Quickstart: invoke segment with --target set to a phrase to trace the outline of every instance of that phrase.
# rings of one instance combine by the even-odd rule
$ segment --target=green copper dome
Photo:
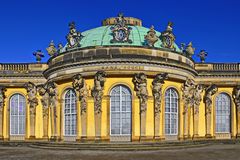
[[[140,26],[128,26],[132,28],[132,29],[129,36],[129,39],[132,40],[132,43],[125,42],[123,43],[113,43],[109,42],[113,39],[111,28],[114,25],[108,25],[99,27],[89,30],[85,31],[81,33],[83,37],[80,42],[80,46],[81,45],[79,48],[91,47],[98,46],[139,46],[143,47],[146,46],[144,37],[150,29]],[[160,39],[154,44],[155,49],[156,48],[163,48],[161,45],[162,43]],[[177,52],[181,52],[181,51],[177,45],[175,43],[174,45],[175,47]],[[160,32],[156,31],[156,35],[159,37],[161,34]],[[66,46],[65,46],[62,51],[66,51]]]

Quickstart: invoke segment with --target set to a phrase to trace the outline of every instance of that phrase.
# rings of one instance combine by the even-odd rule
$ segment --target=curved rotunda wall
[[[79,73],[83,74],[85,76],[93,76],[97,71],[102,70],[109,72],[114,76],[121,75],[132,75],[136,72],[146,72],[146,75],[153,76],[160,72],[166,72],[170,74],[175,78],[184,80],[187,77],[195,77],[197,73],[194,68],[194,62],[189,58],[183,55],[178,54],[165,50],[157,50],[148,48],[132,47],[104,47],[100,48],[94,48],[84,49],[67,52],[51,58],[48,62],[49,67],[44,73],[47,79],[55,80],[59,79],[67,79],[73,75]],[[118,70],[118,72],[115,71]]]

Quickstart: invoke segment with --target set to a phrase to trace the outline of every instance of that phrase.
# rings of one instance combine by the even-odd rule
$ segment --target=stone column
[[[48,128],[50,127],[49,122],[50,113],[49,102],[49,95],[47,91],[47,84],[42,84],[38,86],[37,87],[38,92],[41,97],[42,111],[43,133],[43,139],[49,139],[48,132]]]
[[[82,134],[81,127],[82,129],[81,120],[81,115],[80,110],[81,108],[80,103],[77,98],[76,99],[76,103],[75,101],[76,105],[76,141],[80,141],[81,139],[81,132]],[[79,97],[77,92],[76,94],[76,98],[77,97]]]
[[[194,125],[193,132],[193,138],[195,138],[199,137],[198,129],[199,123],[199,107],[202,100],[203,85],[199,84],[197,85],[196,85],[193,96],[194,101],[193,106],[194,106],[193,109],[193,127]]]
[[[36,116],[36,108],[30,108],[30,139],[35,139],[35,130]]]
[[[82,131],[81,139],[83,140],[87,138],[87,111],[81,114],[81,133]]]
[[[0,108],[0,140],[4,139],[3,138],[3,115],[4,111],[3,113],[4,110],[2,105]]]
[[[48,139],[49,138],[48,135],[49,119],[49,112],[50,112],[48,107],[44,107],[43,105],[43,137],[44,139]]]
[[[237,138],[240,138],[240,105],[237,110]]]
[[[193,132],[193,138],[195,138],[199,137],[198,129],[199,123],[199,112],[194,109],[193,114],[193,119],[194,117],[193,124],[194,127]],[[199,107],[198,105],[197,107]]]
[[[189,137],[189,121],[191,114],[189,114],[189,109],[187,108],[192,107],[193,109],[194,104],[195,90],[196,86],[195,82],[191,79],[187,78],[185,82],[182,86],[182,90],[183,94],[182,97],[184,105],[183,118],[184,118],[183,123],[184,121],[183,127],[184,125],[183,130],[184,134],[183,137],[184,139],[188,139]]]
[[[148,95],[147,86],[147,76],[143,73],[137,73],[139,74],[135,74],[133,80],[132,80],[134,84],[135,88],[134,89],[136,92],[137,97],[139,98],[140,104],[140,139],[144,139],[146,136],[146,116]]]
[[[147,110],[140,110],[140,138],[145,138],[146,134],[146,118]],[[147,109],[147,104],[146,103],[144,104],[140,102],[140,107],[141,109],[144,105],[144,109],[146,107]]]
[[[55,140],[54,141],[58,140],[57,129],[57,116],[56,112],[57,114],[56,107],[54,106],[50,106],[50,113],[51,117],[50,115],[51,119],[51,140]]]
[[[102,110],[102,104],[103,94],[104,86],[106,79],[106,73],[102,71],[98,71],[95,75],[94,80],[94,86],[91,91],[91,94],[94,99],[94,112],[95,118],[94,116],[95,124],[95,138],[96,140],[100,140],[101,138],[101,128]]]
[[[206,116],[205,114],[206,118],[206,121],[205,119],[206,123],[206,136],[205,134],[206,138],[211,138],[212,137],[211,130],[211,112],[207,110],[206,111]]]
[[[24,85],[24,86],[27,91],[27,95],[28,107],[29,107],[28,110],[30,114],[29,120],[30,124],[30,139],[35,139],[35,131],[36,115],[36,108],[38,105],[37,90],[37,86],[31,82],[29,82]]]
[[[152,83],[152,92],[154,99],[154,138],[156,139],[160,139],[160,121],[161,105],[162,91],[162,87],[164,83],[164,80],[167,79],[167,73],[160,73],[162,74],[157,74],[154,79]]]
[[[159,114],[155,114],[154,121],[154,138],[156,139],[160,139],[160,112]]]
[[[2,86],[0,86],[0,140],[4,139],[3,138],[3,128],[4,114],[3,116],[4,112],[5,102],[5,97],[6,99],[5,94],[6,88]]]
[[[57,93],[57,87],[56,83],[52,82],[48,82],[46,85],[46,91],[48,95],[48,106],[50,109],[50,114],[49,114],[51,122],[51,137],[50,139],[54,141],[58,140],[59,136],[58,134],[58,130],[57,126],[58,128],[57,113],[57,107],[59,103],[58,104]]]
[[[233,97],[236,108],[237,115],[236,120],[237,118],[237,133],[236,137],[239,138],[240,138],[240,85],[238,85],[233,88],[232,97]]]
[[[211,129],[212,128],[211,123],[212,123],[211,119],[212,113],[211,115],[212,111],[212,97],[217,91],[217,86],[215,85],[211,85],[207,87],[206,86],[204,98],[205,108],[206,129],[206,133],[205,137],[208,138],[212,138]]]
[[[189,138],[189,124],[188,111],[188,107],[185,103],[184,107],[183,118],[183,123],[184,121],[183,126],[184,136],[183,134],[184,138],[183,136],[184,139]]]

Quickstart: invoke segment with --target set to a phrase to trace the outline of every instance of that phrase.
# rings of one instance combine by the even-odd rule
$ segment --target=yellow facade
[[[7,141],[22,140],[86,141],[158,141],[196,139],[225,139],[238,138],[240,134],[240,107],[238,106],[240,99],[238,86],[240,81],[240,64],[197,63],[174,43],[175,38],[169,25],[164,33],[168,35],[172,44],[168,45],[163,38],[157,37],[154,42],[150,36],[145,36],[135,31],[136,27],[140,32],[159,34],[159,32],[153,32],[153,28],[149,29],[142,27],[142,21],[131,17],[128,26],[136,25],[128,38],[140,37],[139,41],[130,40],[119,43],[117,37],[104,33],[101,40],[99,40],[99,28],[83,33],[84,38],[79,42],[80,46],[71,46],[69,42],[55,56],[53,42],[49,45],[48,52],[51,57],[47,63],[17,64],[0,64],[0,71],[4,73],[0,82],[1,121],[0,126],[0,137]],[[129,90],[131,99],[130,124],[130,134],[113,134],[111,127],[113,126],[122,131],[124,118],[119,118],[122,124],[111,124],[113,119],[111,115],[114,104],[112,92],[116,86],[123,86]],[[105,29],[110,25],[118,27],[112,18],[103,22]],[[74,105],[73,110],[69,111],[74,117],[67,119],[67,105]],[[25,104],[18,98],[15,102],[11,98],[17,94],[22,95]],[[171,89],[177,94],[174,98],[171,94],[169,100],[166,93]],[[72,94],[68,100],[66,96],[70,89]],[[20,112],[26,114],[22,122]],[[25,131],[20,129],[25,123]],[[92,45],[91,41],[96,41],[96,45]],[[75,30],[69,32],[70,36]],[[147,41],[147,46],[142,44]],[[119,100],[119,105],[124,102]],[[26,105],[26,110],[21,110]],[[107,33],[112,31],[106,29]],[[101,46],[97,42],[101,41]],[[71,100],[72,95],[75,99]],[[226,102],[223,101],[224,95]],[[224,114],[225,118],[221,119]],[[65,123],[69,123],[68,127]],[[172,116],[172,119],[167,116]]]

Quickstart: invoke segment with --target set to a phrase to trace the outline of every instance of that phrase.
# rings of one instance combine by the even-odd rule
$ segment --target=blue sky
[[[154,25],[156,30],[163,31],[170,20],[174,23],[174,32],[176,36],[176,43],[179,44],[183,42],[187,43],[191,40],[196,50],[196,55],[201,49],[205,49],[209,53],[206,62],[240,62],[240,52],[239,48],[240,36],[240,1],[236,0],[201,0],[197,1],[191,0],[154,0],[150,1],[140,0],[67,0],[58,0],[54,1],[46,0],[6,0],[0,2],[0,18],[1,22],[0,41],[0,63],[29,62],[35,62],[35,58],[32,54],[35,50],[39,49],[43,50],[46,56],[43,61],[47,61],[48,57],[45,49],[52,39],[57,43],[61,42],[66,43],[65,35],[68,33],[68,22],[75,21],[78,28],[81,32],[101,25],[101,21],[106,18],[116,16],[118,12],[123,12],[127,16],[136,17],[142,19],[144,27],[148,27]],[[199,62],[199,58],[194,56],[195,61]]]

